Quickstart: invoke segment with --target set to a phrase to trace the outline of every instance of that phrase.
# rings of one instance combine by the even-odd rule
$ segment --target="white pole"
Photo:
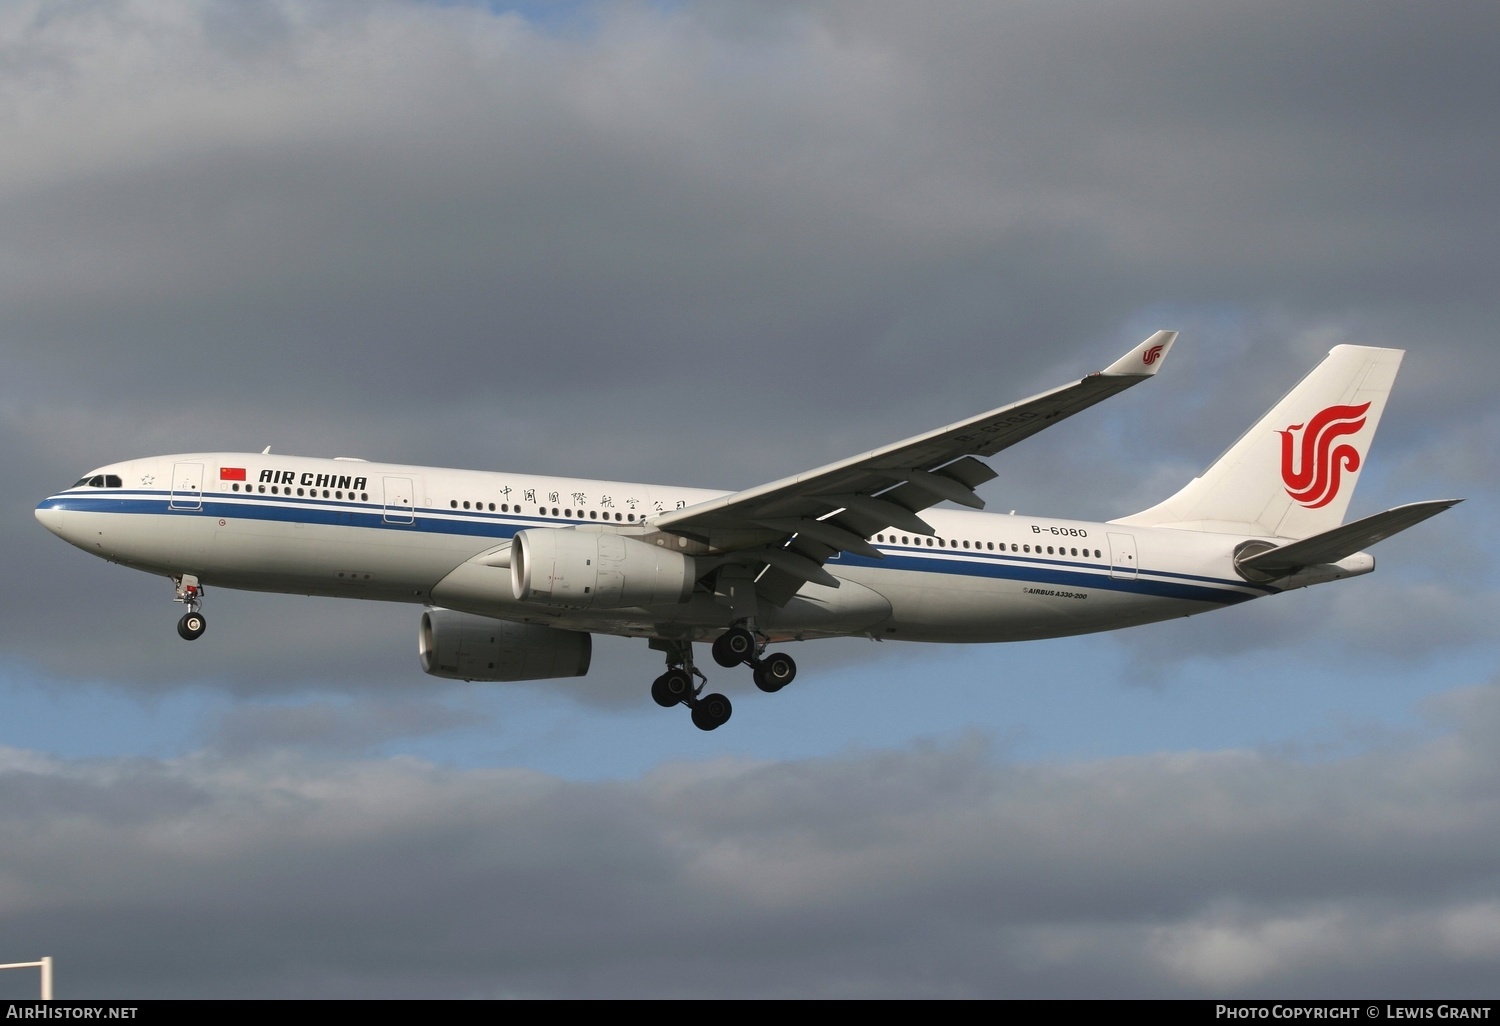
[[[0,970],[22,968],[38,967],[41,971],[41,1000],[53,1000],[53,958],[45,955],[41,960],[37,961],[0,964]]]

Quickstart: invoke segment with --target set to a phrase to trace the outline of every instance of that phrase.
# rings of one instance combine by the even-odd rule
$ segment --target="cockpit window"
[[[122,488],[122,479],[116,474],[97,474],[82,478],[74,484],[73,488],[87,487],[102,488],[106,487],[113,488]]]

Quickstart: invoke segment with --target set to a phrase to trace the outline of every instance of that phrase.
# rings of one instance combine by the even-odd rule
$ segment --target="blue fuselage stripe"
[[[286,497],[272,501],[204,496],[195,508],[173,508],[171,493],[156,491],[112,491],[107,494],[68,492],[45,499],[37,508],[96,513],[236,519],[489,538],[498,545],[521,530],[540,525],[550,527],[599,525],[603,522],[534,517],[513,513],[457,512],[429,509],[392,509],[369,503]],[[940,574],[1104,590],[1225,605],[1247,601],[1271,590],[1233,580],[1145,569],[1131,577],[1113,577],[1107,562],[1072,563],[1005,553],[939,551],[898,546],[879,546],[886,558],[876,559],[845,552],[828,564],[831,572],[843,567]]]

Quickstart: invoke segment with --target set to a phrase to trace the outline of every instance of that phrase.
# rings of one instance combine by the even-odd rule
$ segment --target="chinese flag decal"
[[[246,481],[246,472],[245,468],[239,468],[221,467],[219,480],[224,481]]]

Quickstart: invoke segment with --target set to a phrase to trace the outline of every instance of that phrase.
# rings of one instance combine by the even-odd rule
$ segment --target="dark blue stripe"
[[[943,557],[915,557],[897,552],[880,561],[846,552],[835,562],[840,566],[855,566],[935,573],[1102,590],[1229,605],[1249,600],[1258,596],[1229,588],[1254,587],[1239,581],[1217,581],[1212,578],[1193,578],[1216,583],[1217,587],[1151,579],[1148,575],[1170,576],[1182,579],[1191,576],[1144,570],[1133,580],[1108,577],[1110,565],[1099,563],[1084,564],[1094,572],[1080,571],[1077,565],[1045,560],[1027,560],[1011,556],[1001,557],[981,554],[963,559]]]
[[[200,509],[172,509],[166,492],[112,490],[107,493],[66,492],[46,499],[37,508],[109,513],[228,518],[492,538],[497,544],[532,526],[573,526],[600,522],[535,517],[514,513],[465,512],[459,520],[446,510],[415,509],[413,524],[386,521],[384,507],[366,503],[279,497],[275,506],[257,499],[229,500],[204,498]],[[1272,593],[1271,589],[1239,581],[1144,569],[1133,579],[1112,579],[1106,563],[1081,564],[972,551],[958,558],[958,552],[882,549],[888,554],[883,561],[846,552],[834,562],[839,566],[921,572],[1091,589],[1229,605],[1256,598],[1255,592]]]

